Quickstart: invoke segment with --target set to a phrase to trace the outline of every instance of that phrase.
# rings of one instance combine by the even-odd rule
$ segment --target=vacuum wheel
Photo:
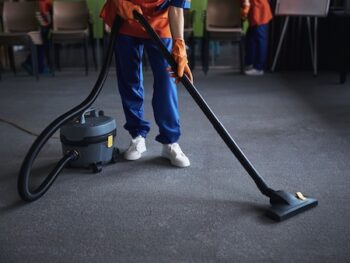
[[[94,174],[95,173],[99,173],[103,170],[102,169],[103,166],[101,162],[97,163],[91,164],[91,168]]]
[[[111,163],[116,163],[118,161],[120,153],[120,150],[118,148],[114,148],[112,156]]]

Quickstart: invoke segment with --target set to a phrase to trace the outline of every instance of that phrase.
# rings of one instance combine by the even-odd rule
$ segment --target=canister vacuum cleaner
[[[108,47],[106,58],[97,81],[91,93],[81,104],[59,117],[46,128],[38,137],[31,147],[24,160],[18,178],[18,191],[22,199],[26,201],[33,201],[38,199],[48,190],[63,168],[67,165],[75,167],[91,167],[96,172],[100,171],[102,166],[107,163],[113,161],[117,154],[117,151],[114,146],[116,130],[116,126],[112,119],[106,117],[94,109],[90,109],[100,92],[106,79],[113,52],[114,43],[118,31],[122,22],[121,18],[117,17],[114,22]],[[271,206],[267,211],[267,216],[277,221],[281,221],[303,212],[318,205],[318,200],[305,196],[299,192],[294,194],[281,190],[277,191],[269,187],[263,178],[257,171],[225,128],[213,112],[196,88],[190,81],[185,74],[180,80],[186,89],[211,123],[219,135],[253,180],[261,193],[270,199]],[[61,139],[64,156],[37,189],[30,191],[29,186],[29,179],[32,166],[35,159],[44,145],[53,134],[61,127]],[[177,64],[159,37],[142,15],[134,10],[134,17],[144,28],[147,33],[156,44],[161,52],[175,73],[176,72]]]
[[[93,108],[90,108],[83,113],[80,117],[62,126],[60,130],[60,138],[62,145],[62,152],[67,153],[74,150],[79,157],[69,162],[67,167],[84,168],[91,168],[94,173],[101,172],[103,165],[116,162],[118,157],[119,151],[115,146],[115,138],[117,133],[116,122],[113,118],[104,115],[104,112]]]
[[[106,56],[97,80],[92,90],[86,99],[77,106],[62,115],[53,121],[49,126],[44,129],[34,142],[27,153],[23,162],[19,173],[17,186],[19,194],[22,200],[31,202],[37,200],[46,193],[62,170],[67,166],[84,168],[91,167],[94,172],[100,172],[103,165],[111,162],[115,162],[118,151],[115,147],[116,123],[112,118],[104,116],[103,112],[99,112],[91,108],[101,91],[107,77],[113,53],[115,42],[115,37],[122,23],[122,19],[118,16],[114,22],[111,33],[111,37],[107,49]],[[62,145],[63,156],[53,169],[35,190],[30,189],[29,184],[32,167],[35,160],[42,148],[59,128]]]

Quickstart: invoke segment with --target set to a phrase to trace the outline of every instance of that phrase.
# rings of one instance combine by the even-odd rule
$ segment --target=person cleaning
[[[152,103],[155,120],[159,128],[159,133],[155,139],[162,144],[162,156],[170,160],[171,164],[178,167],[188,167],[190,163],[189,159],[182,151],[178,143],[181,134],[180,129],[180,121],[178,107],[178,100],[176,83],[180,80],[172,78],[176,75],[170,70],[167,62],[140,24],[133,18],[133,10],[143,14],[171,53],[178,65],[177,76],[181,77],[185,74],[193,81],[192,74],[188,64],[184,34],[184,24],[183,9],[191,8],[189,0],[107,0],[100,14],[107,25],[111,27],[116,15],[120,15],[124,20],[117,37],[115,50],[118,85],[126,120],[124,127],[132,137],[129,148],[124,153],[124,159],[129,160],[138,160],[146,150],[145,139],[150,130],[150,122],[144,119],[144,93],[142,69],[142,62],[143,50],[147,52],[154,78]]]
[[[39,0],[38,3],[39,7],[39,11],[35,14],[38,22],[40,26],[40,33],[43,44],[37,46],[38,56],[38,69],[40,74],[46,74],[50,72],[47,61],[46,51],[48,50],[49,42],[49,35],[51,27],[52,0]],[[29,75],[33,75],[32,60],[31,55],[28,55],[25,60],[21,65],[21,66]]]
[[[243,0],[241,14],[243,20],[248,19],[249,27],[246,36],[245,68],[245,74],[252,76],[260,76],[264,74],[264,67],[266,62],[268,47],[268,24],[272,18],[272,14],[269,2],[268,0]]]

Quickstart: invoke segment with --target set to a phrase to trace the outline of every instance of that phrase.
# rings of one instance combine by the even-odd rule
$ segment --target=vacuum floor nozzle
[[[271,207],[267,212],[267,216],[276,221],[283,221],[291,217],[317,206],[318,204],[317,200],[313,198],[304,197],[301,193],[296,193],[296,195],[283,191],[276,191],[275,194],[279,197],[278,200],[272,198],[270,199]]]

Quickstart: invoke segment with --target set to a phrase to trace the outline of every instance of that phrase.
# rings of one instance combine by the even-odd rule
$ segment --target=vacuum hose
[[[46,128],[43,131],[34,142],[28,152],[22,164],[18,178],[18,191],[21,198],[25,201],[34,201],[41,197],[50,187],[66,164],[73,160],[79,158],[78,152],[73,150],[66,153],[62,159],[57,164],[38,188],[32,191],[29,188],[29,180],[33,164],[36,158],[43,147],[52,136],[61,126],[79,116],[92,105],[97,98],[101,91],[108,75],[114,48],[116,36],[122,23],[122,19],[118,16],[114,22],[111,33],[110,41],[109,42],[106,56],[97,80],[91,92],[85,100],[80,104],[62,115],[55,120]]]
[[[53,170],[38,188],[32,192],[29,189],[29,178],[33,163],[41,149],[52,135],[64,124],[80,115],[93,104],[102,89],[107,76],[113,52],[116,35],[122,23],[122,19],[116,16],[112,29],[111,35],[105,60],[99,76],[93,89],[89,95],[82,103],[58,118],[54,121],[43,131],[32,145],[23,162],[18,179],[18,191],[22,199],[26,201],[33,201],[41,197],[50,187],[60,172],[69,161],[79,158],[77,151],[69,151],[59,162]],[[261,193],[271,198],[278,200],[280,199],[275,190],[271,189],[266,183],[264,179],[260,176],[254,167],[250,162],[208,105],[196,88],[190,81],[185,74],[181,79],[182,83],[209,120],[228,147],[236,157],[254,181]],[[177,65],[174,59],[161,40],[145,18],[137,12],[133,11],[134,17],[144,28],[149,36],[156,44],[161,52],[172,68],[174,72],[177,72]]]

